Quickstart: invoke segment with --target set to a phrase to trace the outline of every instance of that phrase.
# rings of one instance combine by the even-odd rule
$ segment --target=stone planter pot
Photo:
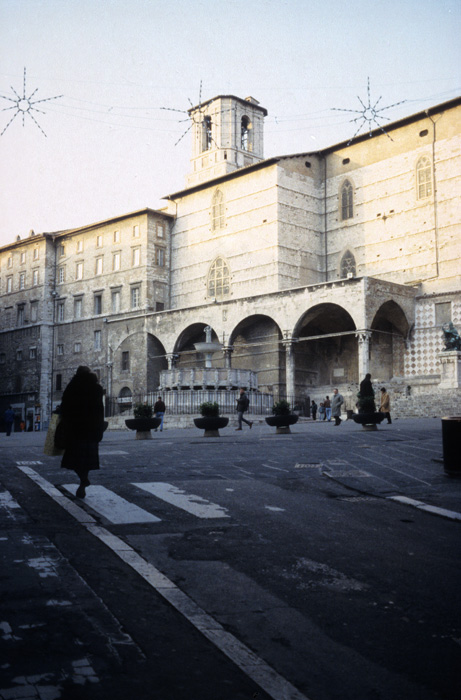
[[[385,413],[375,412],[373,413],[353,413],[352,418],[356,424],[361,424],[364,429],[370,431],[377,430],[377,426],[385,417]]]
[[[131,430],[135,430],[136,434],[135,439],[141,440],[146,439],[152,439],[151,430],[157,428],[161,422],[161,418],[134,418],[132,419],[126,419],[125,422],[126,426]]]
[[[286,415],[276,415],[265,417],[265,420],[268,425],[272,427],[276,427],[276,434],[287,434],[291,433],[290,426],[295,424],[298,420],[299,416],[295,414],[288,414]]]
[[[204,417],[194,419],[194,423],[198,429],[204,429],[204,437],[220,437],[219,429],[223,428],[227,426],[230,418],[218,416],[206,416]]]

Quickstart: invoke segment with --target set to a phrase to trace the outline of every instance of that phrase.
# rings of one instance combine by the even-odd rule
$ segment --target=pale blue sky
[[[331,111],[333,107],[360,109],[357,95],[366,100],[368,75],[371,83],[371,98],[384,106],[406,99],[406,103],[382,113],[394,120],[461,94],[460,53],[461,4],[456,0],[351,0],[347,3],[336,0],[168,0],[0,0],[0,96],[16,99],[13,90],[23,95],[23,71],[26,66],[26,98],[37,88],[32,101],[63,94],[61,99],[37,104],[46,114],[31,112],[46,133],[46,139],[27,113],[24,128],[18,115],[0,138],[0,246],[14,241],[17,235],[26,236],[32,227],[37,233],[79,226],[144,207],[161,207],[161,196],[182,188],[189,167],[190,135],[174,146],[188,124],[178,121],[188,115],[160,110],[163,106],[185,110],[198,101],[201,80],[203,100],[221,94],[255,97],[269,112],[265,125],[265,157],[312,150],[350,138],[356,130],[347,113]],[[0,99],[0,132],[15,113],[15,102]]]

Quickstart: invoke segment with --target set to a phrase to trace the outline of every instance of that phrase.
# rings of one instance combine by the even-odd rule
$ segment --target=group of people
[[[331,400],[327,394],[323,402],[318,406],[316,402],[312,399],[311,410],[313,420],[317,420],[317,411],[319,415],[319,420],[325,420],[331,423],[331,418],[334,417],[334,426],[338,426],[342,423],[341,414],[341,407],[344,403],[344,399],[337,388],[333,388],[333,396]]]
[[[341,408],[344,403],[344,399],[336,387],[333,391],[333,396],[331,401],[328,395],[325,398],[319,405],[313,399],[310,406],[313,421],[317,419],[317,412],[320,420],[331,422],[332,416],[335,421],[335,426],[340,425],[342,421],[341,417]],[[390,412],[390,397],[385,387],[381,387],[380,405],[378,411],[385,414],[388,424],[392,423]],[[375,393],[371,381],[371,374],[367,373],[364,380],[360,383],[360,395],[365,396],[374,397]]]

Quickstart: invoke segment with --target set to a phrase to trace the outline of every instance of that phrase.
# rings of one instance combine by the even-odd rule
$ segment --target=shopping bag
[[[60,415],[54,412],[51,417],[47,433],[45,440],[44,447],[43,451],[45,455],[52,456],[59,456],[64,453],[64,449],[59,448],[55,446],[55,436],[57,427],[60,421]]]

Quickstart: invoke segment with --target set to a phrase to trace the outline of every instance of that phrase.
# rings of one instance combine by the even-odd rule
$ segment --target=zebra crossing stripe
[[[274,700],[310,700],[308,698],[240,641],[211,616],[202,609],[185,593],[148,561],[144,559],[124,541],[96,524],[92,518],[84,520],[88,517],[82,509],[65,497],[60,491],[29,467],[19,466],[18,468],[31,479],[70,514],[80,522],[85,528],[113,551],[120,559],[124,561],[200,632]],[[77,510],[82,514],[78,517]]]
[[[95,485],[87,488],[85,502],[90,508],[98,513],[114,524],[122,524],[156,522],[160,522],[161,519],[145,510],[119,496],[103,486],[99,485]],[[71,494],[75,494],[78,484],[66,484],[62,487]]]
[[[172,505],[188,512],[199,518],[207,519],[220,518],[226,518],[230,517],[224,508],[208,501],[197,495],[189,494],[182,490],[170,484],[161,482],[147,482],[143,483],[134,483],[133,485],[151,494]]]

